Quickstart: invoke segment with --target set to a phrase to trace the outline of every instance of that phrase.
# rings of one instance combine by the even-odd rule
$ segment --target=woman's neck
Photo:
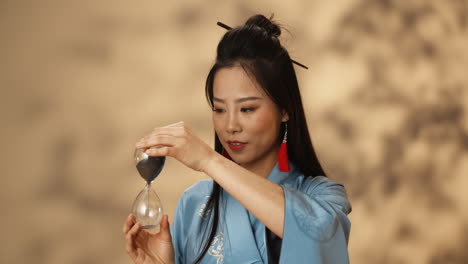
[[[262,177],[267,178],[277,162],[277,157],[279,149],[279,147],[277,147],[272,151],[271,151],[266,155],[262,158],[253,162],[249,163],[241,164],[241,166],[250,171]]]

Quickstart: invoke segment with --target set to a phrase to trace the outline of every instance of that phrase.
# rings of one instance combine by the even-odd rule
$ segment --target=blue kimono
[[[219,223],[216,235],[200,264],[223,264],[265,263],[279,255],[279,263],[291,264],[308,263],[314,264],[327,263],[336,264],[349,263],[347,247],[350,230],[350,222],[346,215],[351,212],[351,206],[347,198],[344,187],[340,184],[334,183],[324,176],[305,177],[290,164],[291,172],[280,172],[276,165],[268,176],[269,180],[283,187],[285,199],[285,213],[283,239],[277,237],[230,195],[226,191],[222,191],[220,198],[220,214]],[[199,254],[210,231],[210,212],[205,212],[206,203],[212,190],[213,180],[209,179],[199,182],[186,190],[177,205],[174,223],[171,229],[176,259],[176,263],[192,263]]]

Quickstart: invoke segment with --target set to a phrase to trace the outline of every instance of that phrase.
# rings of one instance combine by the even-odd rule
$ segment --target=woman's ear
[[[287,122],[289,120],[289,116],[287,112],[284,110],[282,112],[282,117],[281,121],[283,122]]]

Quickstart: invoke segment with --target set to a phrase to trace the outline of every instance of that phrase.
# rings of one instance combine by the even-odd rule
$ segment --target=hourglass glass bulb
[[[143,229],[150,229],[156,227],[160,223],[163,213],[163,209],[159,198],[156,193],[151,186],[151,184],[147,184],[143,190],[139,193],[134,202],[132,208],[132,212],[136,217],[136,221],[140,224]]]
[[[134,155],[135,164],[138,171],[141,176],[146,182],[145,188],[139,193],[132,206],[132,212],[136,217],[136,221],[145,229],[149,229],[158,226],[163,214],[163,209],[160,201],[155,191],[151,188],[151,184],[163,169],[165,161],[165,157],[152,157],[136,148]]]
[[[159,175],[163,168],[165,163],[165,157],[155,157],[149,156],[144,152],[143,152],[138,149],[136,149],[134,154],[134,158],[135,164],[139,173],[144,180],[149,184]]]

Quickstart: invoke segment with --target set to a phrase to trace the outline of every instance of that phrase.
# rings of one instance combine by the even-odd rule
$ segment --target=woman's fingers
[[[133,214],[129,214],[124,224],[123,228],[122,232],[126,235],[127,233],[134,224],[135,222],[135,216]]]
[[[173,146],[175,145],[177,141],[177,137],[165,135],[153,135],[153,136],[146,138],[148,139],[143,139],[137,142],[135,146],[138,148],[143,149],[149,148],[153,146]]]
[[[136,248],[134,238],[134,229],[138,229],[137,225],[135,225],[135,217],[133,214],[129,214],[125,222],[122,230],[125,235],[126,243],[126,250],[128,255],[134,260],[136,260],[137,256]]]
[[[181,121],[171,124],[168,125],[163,127],[179,127],[184,126],[184,121]]]
[[[144,151],[151,147],[170,146],[174,146],[178,140],[187,136],[187,132],[183,129],[185,128],[174,127],[170,128],[160,128],[160,130],[156,130],[150,134],[142,138],[137,142],[136,141],[135,147]]]
[[[136,257],[135,262],[138,264],[140,263],[144,263],[145,257],[146,255],[142,249],[138,248],[136,253]]]
[[[184,128],[185,127],[179,126],[175,126],[171,127],[158,127],[153,129],[147,136],[152,135],[157,135],[155,134],[162,135],[169,135],[178,136],[183,134]]]
[[[160,223],[160,232],[162,236],[162,238],[166,240],[171,241],[170,226],[168,219],[168,215],[164,214]]]
[[[164,214],[161,220],[160,225],[160,229],[166,231],[170,230],[169,229],[168,215],[166,214]]]
[[[180,122],[167,127],[155,128],[153,132],[137,142],[135,146],[141,151],[152,157],[168,156],[176,159],[188,167],[198,171],[202,171],[204,165],[211,155],[215,152],[195,134],[191,131],[190,127],[181,122]]]
[[[186,129],[185,125],[172,125],[174,126],[157,127],[152,130],[147,136],[154,134],[167,135],[181,135],[179,134],[185,130],[183,129]],[[176,124],[180,124],[182,123],[178,123]]]
[[[140,230],[141,226],[138,223],[134,225],[133,226],[126,234],[126,250],[129,256],[133,259],[135,259],[137,256],[137,249],[138,249],[136,244],[135,239],[137,235]]]
[[[171,149],[168,147],[162,147],[158,148],[151,148],[146,150],[145,153],[150,156],[154,157],[167,156],[172,156]],[[173,150],[172,152],[174,152]]]
[[[186,126],[184,122],[182,121],[177,123],[171,124],[167,126],[154,128],[152,132],[142,138],[136,143],[136,147],[144,150],[152,146],[163,145],[170,145],[175,143],[173,142],[176,138],[183,137],[187,136],[190,132],[190,128]]]

